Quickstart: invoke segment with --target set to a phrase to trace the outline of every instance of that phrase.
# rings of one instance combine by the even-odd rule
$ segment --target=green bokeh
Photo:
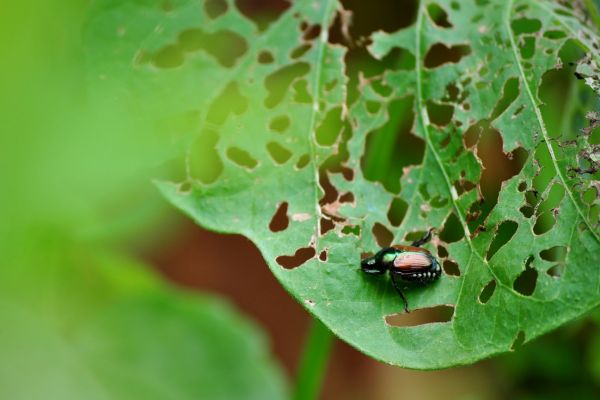
[[[159,233],[166,234],[172,225],[169,209],[152,184],[151,178],[170,171],[170,162],[186,138],[176,123],[154,121],[132,111],[131,104],[146,101],[142,98],[122,100],[117,87],[103,87],[90,78],[82,42],[88,1],[38,1],[5,3],[0,14],[0,39],[3,61],[0,67],[0,119],[2,126],[0,141],[0,255],[0,398],[5,399],[279,399],[285,397],[285,380],[272,358],[262,333],[220,300],[185,293],[162,282],[148,268],[127,256],[134,248],[153,243]]]

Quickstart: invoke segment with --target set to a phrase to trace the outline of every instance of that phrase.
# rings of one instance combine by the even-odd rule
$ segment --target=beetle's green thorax
[[[393,263],[397,255],[397,253],[394,249],[394,251],[388,251],[383,254],[381,260],[381,262],[386,264],[389,266]]]
[[[396,250],[392,248],[387,248],[380,251],[373,256],[362,260],[361,265],[362,270],[367,273],[374,274],[382,274],[386,272],[392,266],[397,254]]]

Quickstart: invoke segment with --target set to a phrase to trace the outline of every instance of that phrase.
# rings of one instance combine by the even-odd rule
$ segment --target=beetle
[[[408,314],[408,303],[402,291],[401,285],[412,286],[424,286],[436,280],[440,277],[442,271],[438,260],[427,250],[420,247],[431,239],[433,229],[431,229],[420,239],[413,242],[410,246],[398,245],[382,249],[373,256],[365,259],[361,261],[361,267],[362,271],[368,274],[380,275],[389,271],[390,276],[393,286],[404,302],[404,309]]]

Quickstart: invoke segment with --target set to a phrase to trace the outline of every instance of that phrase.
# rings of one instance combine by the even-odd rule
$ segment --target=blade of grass
[[[306,340],[301,360],[299,365],[293,397],[294,400],[302,400],[315,399],[319,395],[334,338],[333,334],[319,321],[313,318]]]

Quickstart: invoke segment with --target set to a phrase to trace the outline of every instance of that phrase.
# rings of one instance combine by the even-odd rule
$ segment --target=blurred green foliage
[[[0,16],[0,41],[4,57],[0,69],[0,118],[3,127],[0,137],[0,255],[0,399],[37,399],[283,399],[286,386],[281,372],[271,358],[262,333],[220,300],[185,293],[162,282],[147,267],[129,258],[133,248],[156,241],[157,233],[167,234],[172,223],[165,205],[149,180],[170,166],[165,164],[179,148],[179,138],[169,137],[154,124],[125,108],[114,88],[95,87],[89,78],[82,45],[82,35],[88,3],[80,0],[61,1],[42,0],[3,4]]]

